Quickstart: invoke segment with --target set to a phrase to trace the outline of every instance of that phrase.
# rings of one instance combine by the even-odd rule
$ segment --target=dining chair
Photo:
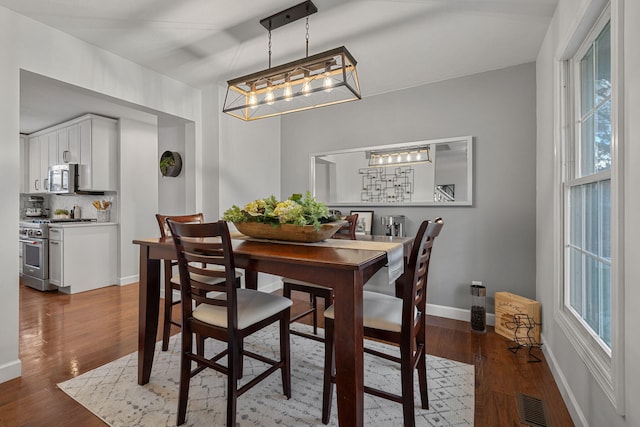
[[[324,342],[323,338],[317,335],[318,316],[317,303],[318,298],[322,298],[324,302],[324,307],[327,308],[333,301],[333,289],[307,282],[287,278],[283,278],[283,296],[290,299],[292,291],[296,291],[309,294],[309,308],[303,312],[291,318],[292,323],[312,313],[313,331],[313,335],[302,332],[291,330],[291,334],[306,337],[317,341]],[[344,216],[347,223],[337,231],[333,238],[355,240],[356,236],[355,232],[357,223],[358,214]]]
[[[413,243],[412,249],[404,275],[406,280],[402,289],[402,298],[378,293],[363,291],[363,313],[364,337],[376,340],[380,340],[399,346],[400,357],[364,347],[365,352],[400,364],[401,380],[401,395],[365,386],[364,392],[403,404],[404,427],[415,426],[413,370],[417,368],[422,409],[429,409],[427,386],[425,338],[426,340],[426,300],[428,272],[434,240],[439,234],[444,224],[442,218],[436,218],[433,222],[429,221],[422,222]],[[327,425],[330,416],[333,388],[335,380],[334,343],[334,310],[332,305],[325,312],[325,357],[322,420]]]
[[[177,425],[185,423],[190,380],[194,376],[208,367],[227,375],[227,426],[235,426],[237,398],[277,370],[281,370],[283,392],[287,398],[291,398],[289,324],[291,301],[281,296],[237,287],[234,259],[228,227],[224,220],[213,223],[179,223],[169,219],[167,223],[171,231],[177,252],[181,284],[182,336],[180,378]],[[248,336],[275,322],[279,322],[280,361],[241,348],[244,340]],[[211,338],[228,343],[225,350],[211,357],[193,352],[193,335]],[[241,360],[244,355],[266,364],[268,368],[240,387],[238,381],[242,374]],[[226,356],[226,366],[218,361]],[[192,370],[192,362],[197,364]]]
[[[173,267],[177,265],[177,261],[167,260],[163,260],[164,272],[164,316],[163,327],[162,350],[167,351],[169,342],[171,325],[181,326],[180,322],[173,320],[172,309],[174,305],[180,304],[180,301],[173,301],[173,290],[180,290],[180,278],[173,275]],[[167,218],[177,222],[192,223],[204,223],[204,217],[202,213],[194,213],[196,214],[178,215],[166,215],[156,214],[156,218],[160,229],[161,238],[171,237],[171,232],[166,222]]]

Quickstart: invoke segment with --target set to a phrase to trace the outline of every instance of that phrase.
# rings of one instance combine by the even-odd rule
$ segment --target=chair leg
[[[187,358],[186,353],[191,352],[192,340],[191,332],[187,334],[183,333],[182,336],[181,364],[180,373],[179,397],[177,419],[177,425],[181,425],[185,423],[190,381],[191,375],[191,361]]]
[[[164,313],[163,332],[162,345],[162,351],[167,351],[170,337],[170,333],[171,325],[173,301],[172,288],[170,282],[165,278]]]
[[[402,398],[404,425],[406,427],[415,427],[414,401],[413,370],[413,362],[412,351],[409,345],[400,345],[401,359],[401,378]]]
[[[332,319],[325,319],[325,359],[323,385],[322,423],[328,424],[330,417],[332,400],[333,388],[332,378],[335,372],[334,349],[334,323]]]
[[[422,347],[422,351],[419,357],[418,366],[417,364],[419,384],[421,399],[421,405],[422,409],[429,409],[428,388],[427,384],[426,361],[426,352],[424,347]]]
[[[314,294],[310,294],[311,299],[311,303],[313,310],[312,314],[313,324],[313,335],[317,335],[318,314],[317,303],[317,296]]]
[[[290,359],[290,344],[289,327],[290,313],[288,310],[280,321],[280,354],[283,365],[281,371],[282,379],[283,393],[288,399],[291,398],[291,382]]]
[[[238,380],[239,362],[242,356],[240,351],[241,345],[241,340],[236,341],[232,340],[228,345],[228,389],[227,396],[228,394],[227,409],[227,426],[235,426],[238,394]]]
[[[197,335],[196,338],[196,344],[197,354],[204,357],[205,341],[205,337],[201,335]]]

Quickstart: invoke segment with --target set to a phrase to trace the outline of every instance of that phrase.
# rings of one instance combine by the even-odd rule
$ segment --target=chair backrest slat
[[[171,232],[167,224],[166,220],[170,219],[176,222],[185,223],[204,223],[204,217],[203,213],[194,213],[196,214],[176,215],[168,215],[156,214],[156,218],[159,225],[161,236],[163,238],[171,236]]]

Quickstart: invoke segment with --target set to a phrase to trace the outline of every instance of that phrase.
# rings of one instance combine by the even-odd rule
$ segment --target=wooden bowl
[[[347,224],[347,221],[335,221],[328,223],[322,224],[317,231],[313,225],[300,226],[293,224],[279,224],[275,225],[255,222],[234,222],[234,224],[241,233],[254,238],[312,243],[324,240],[330,238],[343,226]]]

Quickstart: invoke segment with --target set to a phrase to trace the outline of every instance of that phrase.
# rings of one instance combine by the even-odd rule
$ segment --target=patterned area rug
[[[175,426],[179,379],[180,337],[175,335],[170,341],[169,351],[161,352],[159,342],[156,348],[150,382],[144,386],[137,386],[137,353],[131,354],[58,385],[66,393],[111,426]],[[291,334],[292,382],[292,398],[288,401],[282,394],[280,371],[273,374],[238,399],[237,421],[240,426],[321,426],[322,376],[324,355],[322,343]],[[447,426],[474,425],[474,366],[428,355],[427,363],[430,410],[422,410],[419,405],[418,382],[415,378],[416,402],[416,426]],[[192,378],[185,426],[199,426],[224,425],[226,421],[226,377],[212,370],[208,369]],[[365,384],[400,393],[400,365],[365,354]],[[402,408],[400,404],[365,394],[365,426],[403,425]],[[247,339],[244,344],[254,352],[277,357],[278,343],[277,325],[273,325]],[[262,363],[245,357],[243,384],[264,368]],[[395,347],[367,341],[366,345],[397,354]],[[337,425],[337,408],[334,391],[331,425]],[[207,352],[224,344],[207,339]],[[306,328],[297,323],[293,328]]]

